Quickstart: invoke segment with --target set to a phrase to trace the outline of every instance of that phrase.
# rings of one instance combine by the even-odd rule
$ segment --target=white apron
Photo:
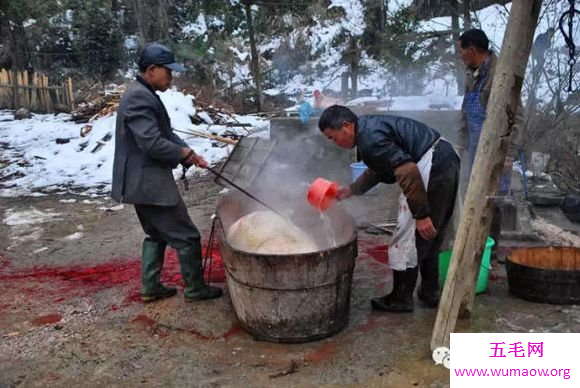
[[[416,267],[418,263],[418,256],[415,243],[416,224],[408,205],[406,198],[402,192],[399,198],[399,204],[397,221],[397,225],[394,237],[389,246],[388,252],[389,258],[388,262],[391,269],[398,271],[403,271],[407,269]],[[434,149],[438,141],[421,157],[417,165],[426,191],[428,187]]]

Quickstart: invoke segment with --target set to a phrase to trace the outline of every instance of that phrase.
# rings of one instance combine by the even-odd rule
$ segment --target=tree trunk
[[[463,0],[463,12],[464,18],[463,16],[464,22],[464,30],[468,30],[472,28],[472,23],[470,11],[471,9],[471,0]]]
[[[135,16],[138,26],[140,46],[142,46],[146,43],[153,42],[162,42],[166,40],[168,36],[168,9],[167,0],[133,0],[133,7],[135,11]]]
[[[244,1],[246,17],[247,20],[249,37],[251,50],[251,68],[254,80],[256,91],[256,102],[258,111],[262,111],[262,97],[261,82],[259,62],[259,58],[257,49],[255,41],[255,34],[253,25],[253,21],[251,11],[251,5],[249,0]]]
[[[500,174],[504,163],[510,141],[511,127],[509,123],[508,112],[515,112],[518,105],[526,67],[541,6],[542,0],[513,0],[508,24],[494,76],[486,117],[478,145],[473,169],[464,204],[464,208],[455,241],[450,265],[441,298],[431,341],[431,350],[442,346],[449,347],[450,333],[454,331],[458,315],[469,316],[472,310],[477,276],[480,267],[486,239],[491,222],[492,208],[490,196],[494,196],[498,186]]]
[[[460,58],[457,46],[456,45],[459,39],[460,34],[459,19],[459,13],[458,4],[456,0],[450,0],[451,6],[453,10],[451,18],[452,18],[452,30],[453,42],[455,49],[455,68],[457,84],[457,95],[463,95],[465,90],[465,73],[464,66]]]
[[[386,14],[387,6],[386,2],[389,0],[378,0],[380,1],[379,8],[379,13],[378,17],[379,29],[380,32],[384,32],[384,30],[386,22]]]

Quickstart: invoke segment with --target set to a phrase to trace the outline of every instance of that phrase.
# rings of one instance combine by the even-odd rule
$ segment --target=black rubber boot
[[[439,284],[439,267],[438,256],[433,258],[428,258],[420,262],[421,284],[418,293],[418,297],[427,308],[437,308],[440,299]]]
[[[414,307],[413,298],[413,293],[415,288],[418,272],[417,267],[413,268],[409,268],[404,271],[393,271],[393,289],[391,293],[382,297],[371,299],[371,305],[373,309],[382,311],[395,312],[412,312]]]
[[[221,296],[223,292],[220,288],[212,287],[205,284],[203,273],[201,246],[199,245],[178,249],[178,253],[183,281],[185,284],[184,297],[187,302],[210,299],[217,298]]]
[[[141,276],[142,286],[140,294],[142,302],[146,303],[173,296],[177,293],[176,289],[163,286],[160,281],[161,272],[163,264],[166,243],[162,241],[158,241],[147,238],[143,241],[142,254],[142,272]]]

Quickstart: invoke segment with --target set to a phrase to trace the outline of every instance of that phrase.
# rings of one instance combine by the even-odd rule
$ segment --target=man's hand
[[[208,164],[202,156],[198,155],[196,155],[196,159],[194,162],[195,165],[200,168],[206,168],[209,166]]]
[[[345,186],[343,187],[339,187],[337,191],[336,196],[337,200],[343,200],[348,198],[352,196],[352,194],[351,190],[349,186]]]
[[[434,226],[430,217],[424,217],[426,218],[416,220],[416,228],[422,238],[426,240],[431,240],[435,238],[437,232]]]
[[[202,156],[198,155],[190,148],[185,147],[181,149],[183,158],[181,163],[186,167],[191,167],[189,166],[195,165],[201,168],[207,168],[208,164]]]

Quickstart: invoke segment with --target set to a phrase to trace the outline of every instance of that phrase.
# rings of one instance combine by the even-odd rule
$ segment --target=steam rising
[[[306,194],[311,182],[319,176],[335,180],[340,177],[350,176],[349,155],[347,151],[339,149],[314,127],[308,128],[297,128],[275,138],[274,148],[266,156],[258,150],[269,147],[257,147],[243,162],[241,168],[254,169],[255,174],[248,174],[254,177],[250,182],[233,178],[234,182],[283,215],[315,243],[319,250],[325,250],[344,243],[353,236],[353,221],[336,205],[323,214],[327,219],[326,224],[319,212],[307,203]],[[253,212],[267,210],[262,206],[234,189],[228,195],[229,206],[224,206],[219,215],[227,230],[243,216]],[[259,217],[255,219],[267,222],[267,219]],[[260,142],[269,142],[261,139]]]

